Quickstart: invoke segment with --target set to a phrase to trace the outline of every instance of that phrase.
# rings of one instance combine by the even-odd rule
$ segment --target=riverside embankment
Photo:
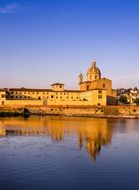
[[[66,116],[85,117],[90,117],[109,118],[139,118],[139,106],[24,106],[26,107],[20,106],[11,106],[13,107],[5,106],[1,106],[0,109],[0,115],[1,117],[6,116],[25,116],[38,115],[45,116],[49,115],[60,116]]]

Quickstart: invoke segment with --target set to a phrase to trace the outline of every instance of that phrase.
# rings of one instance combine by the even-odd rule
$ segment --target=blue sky
[[[78,76],[81,71],[84,75],[86,79],[86,71],[94,58],[97,62],[98,67],[102,70],[102,76],[112,79],[114,88],[121,87],[130,87],[139,86],[139,25],[139,0],[13,0],[0,0],[0,87],[18,87],[49,88],[52,83],[57,82],[65,83],[67,89],[78,88]]]

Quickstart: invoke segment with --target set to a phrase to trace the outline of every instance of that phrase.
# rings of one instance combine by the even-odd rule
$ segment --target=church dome
[[[97,80],[101,78],[101,73],[100,69],[96,66],[96,61],[93,61],[91,67],[88,69],[87,74],[87,81],[92,81]]]
[[[100,70],[96,65],[96,61],[93,61],[91,67],[88,69],[87,74],[101,74]]]

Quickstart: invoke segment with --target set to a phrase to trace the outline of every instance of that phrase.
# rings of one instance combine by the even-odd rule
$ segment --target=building
[[[64,85],[63,83],[55,83],[51,85],[51,89],[37,89],[19,88],[1,89],[0,92],[0,104],[3,105],[57,105],[100,105],[115,104],[116,100],[116,91],[112,89],[112,81],[108,79],[104,78],[101,78],[101,74],[100,69],[96,66],[96,62],[94,60],[90,68],[88,69],[87,74],[87,80],[83,82],[83,76],[81,73],[79,76],[79,90],[65,90]]]
[[[134,105],[138,105],[139,101],[139,89],[138,91],[137,87],[133,88],[129,88],[127,89],[121,88],[117,89],[117,96],[118,104],[122,105],[125,104]]]
[[[79,76],[79,82],[80,90],[83,91],[88,91],[96,89],[100,89],[101,91],[106,90],[106,104],[108,105],[112,105],[116,104],[116,90],[112,89],[112,81],[110,79],[106,78],[101,78],[101,73],[100,69],[96,66],[96,61],[93,61],[92,64],[88,70],[86,76],[87,74],[87,80],[85,81],[83,81],[83,76],[81,73]]]
[[[6,97],[5,96],[6,93],[4,89],[0,89],[0,105],[4,105]]]

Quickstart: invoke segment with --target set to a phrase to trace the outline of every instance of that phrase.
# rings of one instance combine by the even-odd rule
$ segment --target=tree
[[[122,96],[119,98],[119,102],[122,104],[128,104],[128,101],[126,96]]]
[[[134,100],[134,104],[135,102],[138,106],[139,104],[139,98],[137,98]]]

